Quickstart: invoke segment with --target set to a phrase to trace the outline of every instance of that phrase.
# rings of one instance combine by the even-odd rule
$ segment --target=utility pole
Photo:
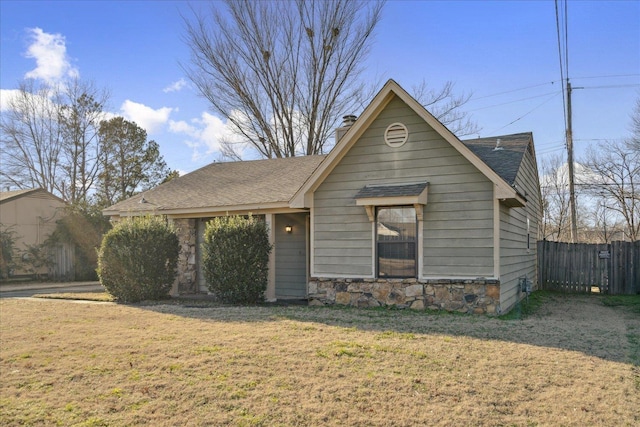
[[[577,224],[576,203],[575,195],[574,172],[573,144],[572,129],[572,106],[571,102],[572,88],[568,78],[567,79],[567,118],[566,141],[568,157],[569,187],[571,226],[571,238],[573,244],[578,242]]]

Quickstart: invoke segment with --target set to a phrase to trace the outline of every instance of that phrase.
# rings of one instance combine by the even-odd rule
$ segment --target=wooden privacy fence
[[[595,291],[612,295],[633,294],[640,293],[640,241],[632,242],[625,242],[617,241],[610,244],[576,244],[543,240],[538,242],[538,270],[539,286],[543,289],[575,293],[589,293]]]

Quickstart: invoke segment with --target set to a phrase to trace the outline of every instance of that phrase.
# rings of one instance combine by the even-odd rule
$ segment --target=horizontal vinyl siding
[[[275,217],[275,243],[274,247],[275,257],[275,290],[277,299],[286,298],[302,298],[306,297],[307,282],[306,265],[306,214],[300,213],[294,214],[277,214]],[[292,233],[287,233],[284,227],[288,225],[292,225]]]
[[[424,245],[424,275],[487,277],[493,274],[493,204],[493,184],[397,97],[383,111],[314,193],[314,255],[314,275],[322,277],[359,276],[373,276],[374,254],[372,225],[363,206],[357,206],[354,196],[364,185],[429,181],[428,200],[424,213],[423,241]],[[390,148],[384,142],[383,135],[387,126],[395,122],[403,122],[409,130],[409,139],[401,148]]]
[[[493,184],[469,163],[464,169],[458,168],[463,171],[464,180],[460,179],[454,184],[435,185],[430,188],[429,201],[425,209],[423,272],[425,276],[493,277]]]
[[[537,258],[536,244],[540,217],[540,206],[537,168],[532,155],[526,152],[516,179],[516,185],[520,192],[526,192],[527,203],[523,208],[510,208],[500,205],[501,269],[501,308],[506,311],[515,304],[521,296],[519,284],[521,279],[525,277],[537,284],[537,270],[536,266]],[[530,242],[529,248],[527,252],[527,215],[530,221]]]

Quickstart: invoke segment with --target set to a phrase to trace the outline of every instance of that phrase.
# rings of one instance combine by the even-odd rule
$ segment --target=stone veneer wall
[[[309,305],[330,305],[334,304],[364,307],[391,306],[401,308],[443,310],[479,314],[500,314],[500,282],[496,280],[479,279],[461,280],[430,280],[408,279],[324,279],[312,278],[309,284]]]
[[[180,249],[177,268],[178,272],[176,281],[177,283],[177,294],[197,293],[197,276],[196,253],[196,219],[174,219],[173,224],[179,239]]]

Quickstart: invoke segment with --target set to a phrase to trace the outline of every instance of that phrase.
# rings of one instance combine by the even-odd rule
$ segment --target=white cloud
[[[203,127],[200,135],[200,139],[208,148],[207,154],[209,154],[220,149],[220,141],[234,137],[230,131],[226,123],[216,116],[213,115],[206,112],[202,112],[201,119],[194,121]]]
[[[41,28],[37,28],[28,29],[32,38],[32,42],[27,49],[25,56],[36,60],[36,68],[26,73],[25,78],[41,79],[49,84],[53,84],[58,82],[65,77],[78,77],[79,73],[77,69],[71,65],[70,61],[67,55],[65,37],[60,34],[52,34],[44,32]]]
[[[0,89],[0,111],[10,111],[10,104],[12,100],[20,94],[20,91],[16,89]]]
[[[181,79],[177,81],[172,83],[168,86],[163,89],[163,92],[167,93],[170,92],[175,92],[179,91],[185,87],[186,87],[187,83],[185,79],[181,77]]]
[[[18,104],[18,109],[23,108],[29,108],[32,113],[37,117],[49,117],[56,112],[58,107],[51,98],[43,95],[50,95],[52,94],[47,92],[41,93],[36,93],[22,92],[18,89],[0,89],[0,111],[12,111],[11,105],[14,101]]]
[[[227,122],[207,112],[203,112],[200,118],[192,119],[190,124],[184,121],[169,121],[169,130],[174,133],[180,134],[184,134],[189,138],[183,141],[189,147],[193,150],[192,161],[198,161],[207,156],[220,151],[221,145],[221,141],[239,141],[238,137],[231,130]]]
[[[163,124],[167,123],[169,116],[174,109],[167,107],[163,107],[158,109],[154,109],[145,105],[128,100],[126,100],[121,107],[122,114],[126,119],[134,122],[151,134],[159,130]]]
[[[201,132],[195,127],[191,125],[184,121],[177,121],[169,120],[169,130],[174,133],[183,133],[195,138],[198,138]]]

